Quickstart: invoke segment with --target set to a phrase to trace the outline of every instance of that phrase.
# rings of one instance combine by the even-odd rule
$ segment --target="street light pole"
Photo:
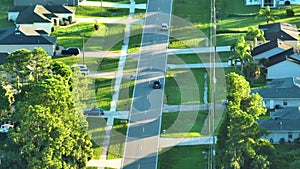
[[[82,38],[82,48],[83,60],[83,64],[85,64],[84,51],[84,33],[81,34]]]

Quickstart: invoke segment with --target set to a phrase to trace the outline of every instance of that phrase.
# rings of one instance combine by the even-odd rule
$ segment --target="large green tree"
[[[14,155],[21,160],[17,161],[13,158],[9,159],[5,158],[5,162],[2,166],[20,168],[84,168],[88,160],[92,154],[91,146],[92,146],[90,139],[86,132],[83,128],[74,107],[72,94],[70,90],[69,82],[59,75],[54,74],[45,76],[34,84],[32,86],[28,93],[26,100],[19,102],[16,106],[16,110],[13,115],[13,119],[20,121],[20,126],[16,128],[17,132],[10,132],[9,137],[8,156]]]
[[[227,95],[228,101],[227,112],[219,132],[217,144],[217,162],[218,168],[254,169],[269,168],[271,163],[270,161],[272,154],[273,147],[267,140],[260,140],[264,133],[265,135],[265,130],[259,127],[256,121],[260,115],[265,114],[266,110],[263,108],[264,106],[262,99],[258,94],[250,95],[250,88],[249,84],[244,77],[235,73],[230,73],[226,76],[227,86]]]

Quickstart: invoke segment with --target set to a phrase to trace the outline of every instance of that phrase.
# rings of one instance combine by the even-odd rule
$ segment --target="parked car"
[[[2,124],[0,128],[0,132],[3,133],[7,133],[10,129],[14,127],[14,125],[8,124]]]
[[[96,107],[95,105],[92,109],[88,109],[83,111],[83,114],[86,115],[94,115],[99,116],[104,115],[104,110]]]
[[[159,80],[155,80],[153,83],[152,87],[154,88],[152,89],[160,89],[161,87],[161,82]]]
[[[168,24],[166,23],[162,23],[161,26],[161,30],[164,31],[168,31]]]
[[[75,64],[71,67],[78,67],[81,74],[82,73],[84,75],[88,75],[89,74],[89,70],[85,64]]]
[[[75,56],[79,54],[80,53],[80,49],[75,47],[70,47],[66,49],[63,49],[61,52],[62,55],[75,55]]]
[[[237,58],[235,60],[234,56],[230,56],[228,59],[228,65],[231,66],[241,66],[242,62],[241,63],[241,59]]]

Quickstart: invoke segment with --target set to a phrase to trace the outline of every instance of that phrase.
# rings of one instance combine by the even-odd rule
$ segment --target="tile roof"
[[[263,30],[264,32],[265,39],[270,41],[278,39],[278,38],[282,40],[294,40],[298,41],[299,37],[298,38],[299,33],[296,25],[294,25],[286,23],[278,22],[280,23],[275,23],[263,25],[259,25],[259,29]]]
[[[8,28],[0,29],[0,45],[17,45],[36,44],[56,44],[56,37],[47,36],[45,35],[41,35],[37,33],[32,33],[34,32],[32,29],[31,33],[29,33],[21,29],[17,29],[16,27],[12,27]]]

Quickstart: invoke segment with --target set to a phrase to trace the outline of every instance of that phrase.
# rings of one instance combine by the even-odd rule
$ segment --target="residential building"
[[[32,50],[37,47],[41,47],[42,48],[51,56],[52,56],[56,53],[54,53],[56,44],[56,37],[48,36],[48,35],[46,31],[42,29],[33,28],[30,26],[26,26],[22,25],[20,26],[1,29],[0,30],[0,53],[10,53],[23,48],[30,50]]]
[[[294,4],[300,4],[300,0],[247,0],[245,1],[246,5],[260,5],[262,7],[270,6],[270,7],[287,6]]]

